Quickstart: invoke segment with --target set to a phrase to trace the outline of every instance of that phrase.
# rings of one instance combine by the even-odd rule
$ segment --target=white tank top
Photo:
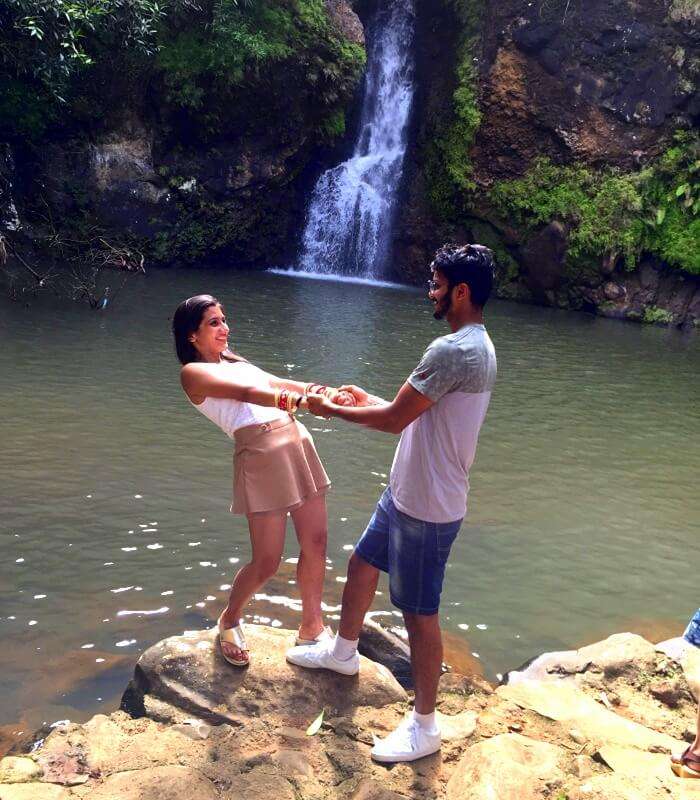
[[[268,422],[279,419],[289,419],[289,414],[274,407],[262,406],[227,398],[219,398],[207,397],[200,405],[193,404],[201,413],[217,425],[232,439],[236,430],[250,425]],[[236,377],[241,380],[258,383],[262,386],[267,385],[267,381],[259,368],[247,362],[225,362],[221,364],[228,369],[236,369]]]

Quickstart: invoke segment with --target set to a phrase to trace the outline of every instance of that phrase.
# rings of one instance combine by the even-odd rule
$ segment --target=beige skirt
[[[319,493],[326,493],[331,483],[316,452],[311,436],[304,425],[291,418],[251,425],[235,431],[233,496],[232,513],[245,514],[294,510]]]

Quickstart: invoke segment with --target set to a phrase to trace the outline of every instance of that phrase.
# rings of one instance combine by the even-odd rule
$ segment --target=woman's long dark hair
[[[197,331],[207,309],[213,306],[219,306],[223,307],[219,300],[208,294],[201,294],[189,298],[180,304],[173,315],[172,328],[177,357],[182,365],[201,360],[201,355],[189,338],[191,334]],[[246,360],[228,350],[222,353],[222,359],[233,362]]]

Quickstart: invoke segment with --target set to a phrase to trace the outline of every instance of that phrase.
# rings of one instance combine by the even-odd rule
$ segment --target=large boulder
[[[535,681],[523,681],[516,684],[498,687],[496,694],[502,698],[557,723],[566,731],[574,730],[580,733],[583,740],[602,746],[606,744],[633,747],[643,750],[654,748],[658,751],[668,753],[683,748],[682,742],[665,733],[653,730],[635,721],[627,719],[606,706],[601,695],[600,702],[569,683],[551,683]]]
[[[603,673],[606,678],[612,678],[622,675],[632,676],[653,669],[656,659],[656,647],[642,637],[632,633],[619,633],[599,642],[575,650],[554,652],[543,654],[519,670],[510,671],[506,677],[506,683],[515,683],[525,680],[537,680],[542,681],[567,679],[590,670]]]
[[[122,772],[111,775],[88,794],[89,800],[163,800],[216,800],[219,796],[212,782],[203,776],[196,768],[180,766],[165,766],[140,770],[136,772]]]
[[[149,696],[211,722],[242,725],[248,717],[266,716],[284,725],[308,724],[310,714],[314,716],[324,708],[333,710],[333,715],[342,715],[360,706],[380,707],[406,699],[406,694],[386,667],[361,657],[360,675],[350,677],[323,670],[307,670],[288,664],[285,659],[286,650],[293,645],[293,634],[289,631],[248,624],[246,634],[251,654],[251,665],[244,669],[232,667],[221,656],[215,630],[195,631],[165,639],[144,652],[136,665],[135,678],[125,700],[127,707]]]
[[[561,748],[517,734],[505,734],[478,743],[467,750],[447,784],[447,800],[537,800],[548,795],[547,788],[562,785],[563,773],[560,763],[564,754]]]
[[[358,649],[361,655],[388,668],[402,686],[406,688],[412,688],[411,658],[409,645],[397,635],[370,618],[366,618],[360,634]]]

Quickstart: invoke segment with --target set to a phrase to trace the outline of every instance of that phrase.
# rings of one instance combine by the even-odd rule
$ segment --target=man
[[[493,259],[491,251],[479,245],[445,246],[438,250],[430,266],[429,297],[434,305],[434,318],[446,320],[453,332],[434,341],[391,403],[373,397],[357,387],[345,387],[356,396],[357,407],[338,407],[322,397],[309,396],[309,409],[316,414],[336,417],[386,432],[401,433],[390,476],[390,482],[350,560],[343,598],[338,637],[311,647],[295,647],[287,653],[288,662],[310,668],[324,668],[351,675],[359,671],[358,640],[363,621],[373,599],[381,569],[389,574],[391,602],[402,610],[409,639],[415,694],[414,711],[386,738],[377,742],[370,754],[379,762],[413,761],[440,749],[440,736],[435,717],[435,704],[443,652],[438,612],[446,561],[466,511],[469,469],[474,459],[479,431],[485,416],[496,375],[495,351],[483,323],[483,309],[493,286]]]

